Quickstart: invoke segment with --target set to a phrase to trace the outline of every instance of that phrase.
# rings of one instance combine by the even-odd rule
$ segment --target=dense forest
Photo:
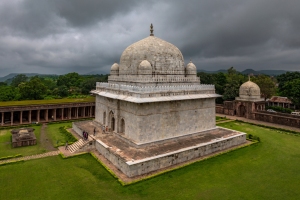
[[[0,82],[0,101],[36,100],[45,99],[74,98],[86,97],[93,88],[94,90],[97,82],[107,82],[108,78],[108,75],[80,75],[74,72],[63,75],[45,75],[28,77],[24,74],[20,74],[3,82]],[[288,72],[275,77],[266,75],[261,75],[251,76],[251,81],[255,82],[261,89],[261,96],[266,99],[275,95],[280,96],[285,96],[291,99],[294,104],[299,107],[300,105],[300,72]],[[237,71],[232,67],[225,72],[211,73],[200,72],[197,74],[200,78],[201,84],[211,84],[215,85],[216,93],[223,95],[223,97],[216,100],[216,103],[221,103],[224,101],[230,101],[235,99],[239,94],[239,88],[244,82],[248,81],[248,76]]]
[[[23,74],[19,74],[12,78],[0,83],[0,101],[8,101],[31,100],[51,99],[68,98],[79,98],[86,97],[93,88],[94,90],[96,86],[96,82],[107,82],[108,75],[80,75],[74,72],[63,75],[49,75],[37,76],[39,75],[28,77]]]

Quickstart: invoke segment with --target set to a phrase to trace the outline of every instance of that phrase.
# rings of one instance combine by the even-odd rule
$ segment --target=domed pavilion
[[[103,136],[101,140],[97,140],[96,149],[125,174],[130,177],[139,175],[204,155],[246,142],[245,133],[234,133],[216,126],[215,113],[215,99],[222,96],[216,94],[214,85],[208,85],[200,84],[200,79],[197,75],[197,67],[190,61],[186,66],[181,51],[174,45],[154,36],[152,23],[150,36],[127,47],[122,54],[119,63],[114,63],[111,68],[111,72],[107,83],[97,83],[95,90],[91,91],[96,97],[96,113],[94,122],[102,131],[102,127],[108,127],[109,136]],[[184,141],[194,137],[199,137],[199,143],[192,145]],[[166,150],[159,145],[169,145],[171,157],[165,157]],[[189,148],[196,149],[189,153],[199,152],[195,155],[183,156]],[[150,153],[149,147],[156,148],[156,153]],[[212,143],[220,143],[217,148],[213,148]],[[183,148],[180,144],[188,145]],[[174,161],[166,161],[172,159]]]
[[[249,81],[246,82],[241,85],[239,89],[239,97],[235,97],[235,101],[224,101],[224,105],[217,105],[216,108],[216,112],[221,114],[230,115],[234,116],[235,115],[239,117],[243,117],[251,119],[256,119],[255,114],[256,111],[263,111],[265,108],[265,102],[264,98],[261,98],[261,94],[260,87],[255,83],[251,81],[250,80],[250,75],[249,77]]]

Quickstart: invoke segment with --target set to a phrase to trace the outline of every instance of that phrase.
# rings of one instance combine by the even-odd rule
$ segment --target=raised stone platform
[[[242,144],[246,142],[246,133],[239,132],[224,128],[216,127],[215,129],[202,132],[202,134],[192,135],[171,140],[165,143],[152,143],[152,145],[139,148],[137,148],[129,142],[126,142],[115,134],[97,134],[97,139],[94,147],[108,160],[121,171],[129,177],[132,177],[141,175],[177,164],[220,151],[225,150],[234,146]],[[73,125],[74,130],[81,131],[81,128],[86,128],[93,129],[93,121],[88,121],[86,122],[75,122]]]

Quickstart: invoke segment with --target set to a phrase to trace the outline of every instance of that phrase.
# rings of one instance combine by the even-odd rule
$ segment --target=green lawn
[[[33,100],[17,101],[13,101],[1,102],[0,108],[2,106],[14,106],[31,105],[48,104],[52,104],[67,103],[80,102],[84,102],[95,101],[95,97],[88,97],[90,98],[85,98],[67,99],[62,99],[44,100]]]
[[[4,157],[18,154],[22,154],[24,156],[32,155],[37,154],[44,153],[48,151],[41,145],[40,140],[41,130],[41,126],[34,126],[35,131],[34,132],[37,139],[37,145],[29,146],[24,147],[12,148],[12,144],[8,142],[11,142],[11,135],[10,131],[12,130],[0,130],[0,157]]]
[[[283,134],[264,128],[236,122],[227,122],[219,125],[225,127],[246,132],[260,137],[262,142],[206,161],[197,163],[161,176],[129,186],[123,187],[89,155],[67,159],[63,159],[58,156],[29,161],[0,167],[0,199],[115,199],[236,199],[300,199],[300,137]]]
[[[72,125],[72,122],[68,122],[70,123],[63,123],[53,124],[47,125],[46,129],[45,130],[47,135],[50,139],[52,142],[52,143],[54,147],[57,143],[58,140],[59,142],[60,143],[65,143],[67,140],[66,136],[64,134],[60,133],[59,128],[63,126],[67,126]]]

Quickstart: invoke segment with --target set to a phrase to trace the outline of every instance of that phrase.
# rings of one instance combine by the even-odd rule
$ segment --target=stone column
[[[92,106],[90,106],[90,110],[89,113],[90,111],[89,116],[92,117]]]
[[[78,113],[79,107],[76,107],[76,117],[78,120]]]
[[[4,112],[2,112],[2,115],[1,126],[5,125],[4,124]]]
[[[61,119],[64,120],[64,108],[62,108],[61,111]]]
[[[56,109],[57,108],[53,109],[53,120],[56,121]]]
[[[33,111],[29,110],[28,113],[28,120],[30,124],[31,122],[31,112]]]
[[[71,119],[72,117],[71,113],[72,115],[72,108],[69,108],[69,117],[67,118]]]
[[[45,115],[45,121],[48,122],[48,114],[49,110],[47,109],[46,108],[45,113],[46,117]]]
[[[37,122],[40,122],[40,110],[37,110]]]
[[[85,117],[85,107],[83,107],[83,117]]]
[[[11,111],[11,125],[13,125],[13,111]]]
[[[22,121],[23,111],[20,111],[20,124],[22,124]]]

